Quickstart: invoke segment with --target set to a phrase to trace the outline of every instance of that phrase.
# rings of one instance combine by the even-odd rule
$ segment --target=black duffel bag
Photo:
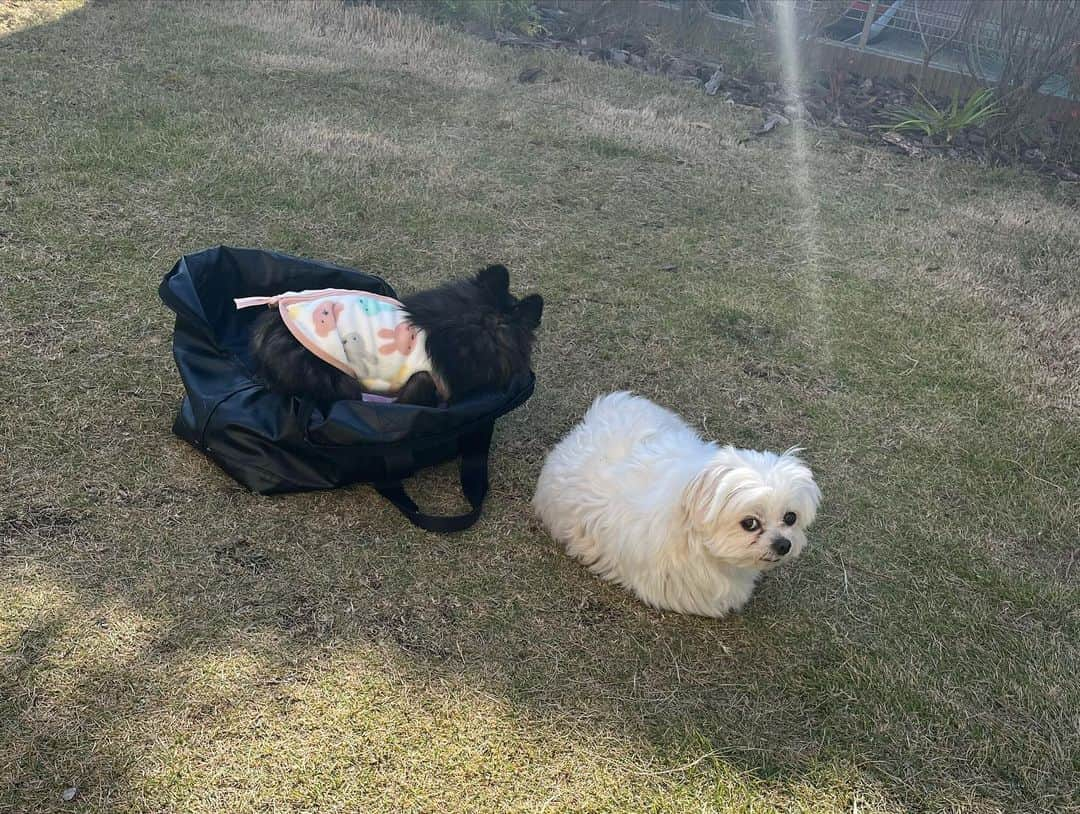
[[[330,288],[362,290],[396,298],[393,288],[379,277],[326,263],[265,251],[221,246],[184,256],[163,279],[158,293],[176,315],[173,352],[186,392],[172,430],[205,454],[240,483],[261,494],[327,489],[368,481],[415,525],[434,532],[462,531],[477,522],[488,487],[488,454],[495,420],[525,402],[533,392],[535,378],[531,373],[512,382],[506,392],[488,393],[441,408],[350,400],[333,403],[325,413],[311,401],[271,393],[252,371],[248,347],[250,329],[259,309],[236,309],[233,299],[250,296],[271,296],[288,291]],[[472,509],[464,515],[446,517],[423,514],[404,490],[402,480],[418,470],[461,456],[461,487]]]

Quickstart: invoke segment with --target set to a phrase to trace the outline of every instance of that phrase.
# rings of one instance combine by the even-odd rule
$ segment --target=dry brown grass
[[[0,0],[0,36],[13,33],[32,26],[54,21],[82,4],[82,0],[4,0]]]
[[[113,4],[20,7],[0,46],[0,477],[0,811],[710,811],[725,812],[1076,811],[1079,604],[1075,567],[1080,461],[1074,381],[1076,220],[1062,193],[1016,173],[901,159],[812,133],[818,252],[808,264],[786,136],[742,143],[753,115],[665,82],[560,56],[508,52],[404,15],[335,3]],[[263,246],[374,270],[407,292],[501,259],[520,290],[540,289],[547,300],[534,399],[499,423],[491,504],[477,529],[450,539],[408,529],[367,487],[270,499],[250,496],[168,433],[180,388],[168,351],[171,321],[155,295],[158,280],[179,255],[216,242]],[[812,548],[797,566],[770,576],[745,614],[718,622],[654,613],[565,560],[529,515],[528,502],[543,455],[597,393],[628,386],[680,410],[709,437],[767,448],[804,443],[827,496]],[[455,506],[451,467],[422,474],[414,488],[434,511]],[[547,70],[541,83],[520,86],[514,78],[533,63]]]
[[[1080,222],[1074,202],[1050,199],[1031,190],[1016,190],[1004,185],[997,189],[932,202],[931,208],[939,217],[909,219],[896,233],[904,245],[901,250],[919,257],[909,270],[929,283],[963,295],[991,311],[1007,327],[1008,345],[1003,348],[995,338],[980,342],[979,354],[1002,369],[1016,366],[1018,357],[1035,374],[1036,386],[1031,393],[1033,407],[1048,405],[1070,416],[1080,416],[1080,383],[1074,373],[1080,368],[1080,277],[1074,272],[1080,265]]]

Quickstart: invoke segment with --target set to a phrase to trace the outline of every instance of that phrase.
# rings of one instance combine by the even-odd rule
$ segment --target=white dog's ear
[[[683,498],[683,504],[689,524],[695,528],[705,528],[713,524],[723,509],[729,496],[723,481],[732,471],[732,467],[713,460],[697,474],[686,488]]]
[[[801,503],[800,515],[803,519],[804,525],[810,525],[815,519],[822,497],[821,492],[808,465],[797,454],[803,450],[797,446],[783,452],[782,461],[789,464],[790,471],[788,476],[791,486]]]
[[[822,497],[820,489],[810,474],[807,481],[804,482],[803,489],[803,495],[807,507],[804,511],[805,525],[810,525],[816,517],[817,513]]]

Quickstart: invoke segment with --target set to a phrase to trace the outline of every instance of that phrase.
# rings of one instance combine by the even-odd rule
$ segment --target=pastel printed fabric
[[[238,309],[258,305],[277,306],[285,323],[297,340],[322,359],[359,380],[365,389],[384,394],[397,392],[414,373],[432,370],[423,333],[409,323],[400,301],[366,292],[331,289],[314,291],[288,292],[272,297],[248,297],[234,300]]]

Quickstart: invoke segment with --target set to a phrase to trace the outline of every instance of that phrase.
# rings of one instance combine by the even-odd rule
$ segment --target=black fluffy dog
[[[515,375],[529,371],[534,335],[541,321],[543,299],[537,293],[518,300],[509,292],[509,273],[503,265],[492,265],[470,279],[457,281],[404,298],[402,302],[410,324],[424,333],[432,371],[415,373],[395,395],[399,403],[433,405],[442,400],[452,402],[479,392],[504,389]],[[272,390],[287,395],[309,397],[322,404],[345,399],[361,399],[365,391],[359,381],[314,355],[293,336],[277,310],[269,310],[257,318],[249,346],[256,370]]]

